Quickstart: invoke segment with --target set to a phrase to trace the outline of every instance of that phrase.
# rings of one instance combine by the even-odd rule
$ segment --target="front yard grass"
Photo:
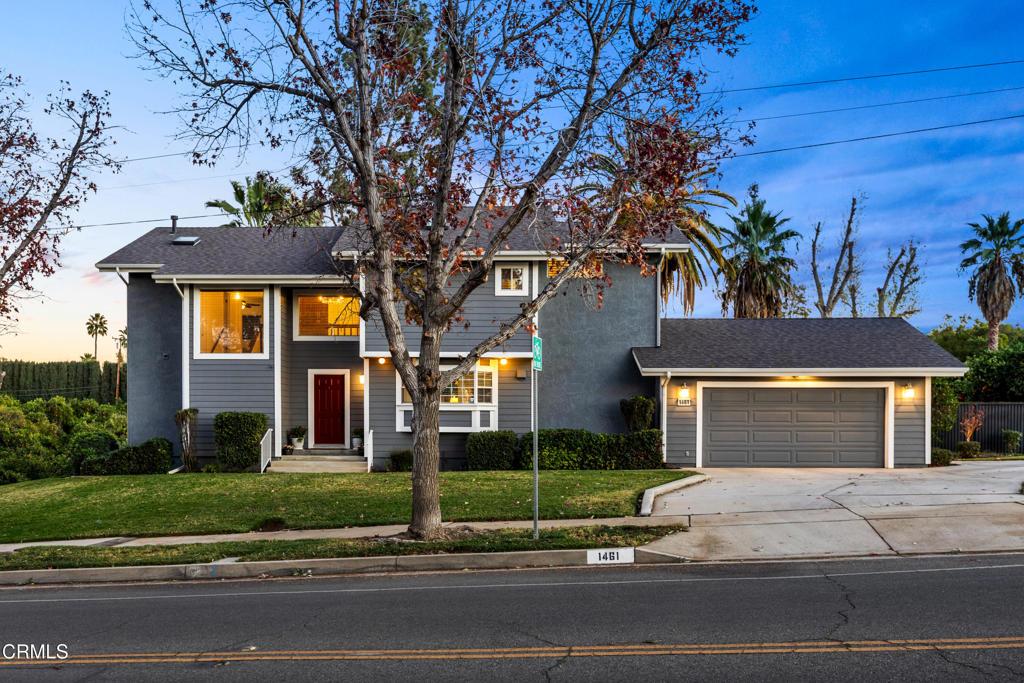
[[[207,563],[230,557],[250,561],[460,553],[626,547],[644,545],[683,528],[678,526],[647,527],[609,526],[591,526],[541,530],[539,540],[534,542],[531,530],[503,530],[482,532],[472,537],[454,540],[426,542],[406,542],[387,539],[271,541],[229,542],[172,546],[143,546],[122,548],[57,546],[34,547],[0,555],[0,570],[100,567]]]
[[[300,529],[409,523],[411,515],[411,479],[409,473],[349,474],[188,474],[60,478],[32,481],[0,487],[0,543],[112,536],[141,536],[247,532],[269,527]],[[668,470],[640,470],[636,471],[542,471],[540,477],[540,517],[546,519],[630,516],[636,513],[639,498],[644,490],[694,473]],[[448,521],[520,520],[532,518],[532,472],[523,471],[493,471],[489,472],[446,472],[441,474],[442,515]]]
[[[956,458],[965,462],[976,461],[1011,461],[1024,460],[1024,454],[1006,454],[990,453],[986,452],[976,457],[968,458]]]

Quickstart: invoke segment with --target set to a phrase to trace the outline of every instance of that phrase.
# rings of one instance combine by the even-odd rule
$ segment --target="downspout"
[[[121,281],[127,286],[130,285],[128,281],[121,272],[119,268],[120,267],[115,267],[115,272]]]
[[[667,462],[667,418],[669,387],[672,375],[671,371],[666,371],[664,382],[661,382],[661,396],[662,400],[661,413],[662,448],[663,462]]]
[[[656,346],[661,347],[661,324],[662,312],[661,308],[662,304],[661,293],[661,275],[664,265],[666,252],[665,247],[660,247],[660,257],[656,280]]]
[[[180,298],[184,299],[185,295],[183,291],[176,281],[176,278],[172,278],[172,283],[175,288],[179,294]]]

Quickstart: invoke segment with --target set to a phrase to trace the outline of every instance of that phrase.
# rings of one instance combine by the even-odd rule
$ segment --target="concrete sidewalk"
[[[1020,492],[1024,476],[1024,462],[967,462],[950,467],[907,470],[791,469],[745,469],[719,468],[705,471],[712,478],[704,484],[659,498],[654,507],[654,515],[689,515],[689,531],[661,539],[647,547],[652,550],[691,560],[737,560],[959,552],[1024,551],[1024,496]]]
[[[355,539],[396,535],[407,530],[408,524],[394,525],[258,532],[150,537],[109,537],[0,544],[0,554],[30,547],[51,546],[74,546],[83,547],[96,546],[115,547],[160,546],[228,542],[279,541],[318,539]],[[590,526],[666,526],[687,524],[690,518],[665,515],[655,517],[626,517],[552,520],[541,520],[540,527],[545,529]],[[450,527],[470,526],[477,529],[487,530],[532,528],[532,520],[514,521],[470,522],[448,522],[443,526]]]

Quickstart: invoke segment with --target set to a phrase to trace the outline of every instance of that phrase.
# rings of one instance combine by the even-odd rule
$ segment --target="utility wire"
[[[763,155],[798,150],[815,148],[843,144],[902,136],[983,124],[1024,118],[1024,113],[1008,116],[974,121],[888,133],[831,141],[764,150],[732,154],[726,158],[731,158]]]
[[[1024,86],[1018,86],[997,89],[922,98],[837,108],[760,117],[756,118],[737,120],[737,123],[757,122],[790,118],[876,108],[959,98],[999,93],[1024,90]]]
[[[710,91],[703,94],[734,93],[800,87],[814,85],[832,84],[842,82],[890,78],[932,73],[984,68],[1024,63],[1024,59],[995,62],[916,70],[912,71],[894,72],[879,74],[865,75],[808,81],[715,90]]]

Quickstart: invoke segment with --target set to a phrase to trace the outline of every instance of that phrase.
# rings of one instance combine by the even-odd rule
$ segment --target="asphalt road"
[[[251,680],[630,680],[849,680],[1016,680],[1024,678],[1024,555],[1007,555],[821,562],[490,572],[123,586],[9,589],[0,591],[0,644],[66,644],[70,659],[40,665],[0,659],[0,680],[172,680],[204,678]]]

